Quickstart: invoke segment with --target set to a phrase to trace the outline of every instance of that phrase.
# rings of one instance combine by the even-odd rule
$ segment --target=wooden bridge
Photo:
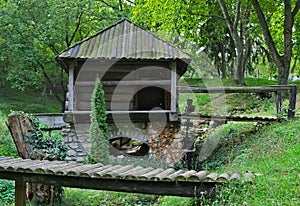
[[[176,171],[171,168],[166,169],[136,166],[130,165],[123,166],[119,165],[85,164],[73,162],[40,160],[25,159],[0,156],[0,179],[6,179],[15,180],[15,205],[20,206],[25,206],[26,188],[26,182],[35,183],[41,183],[49,185],[102,190],[163,195],[168,195],[192,197],[199,197],[203,192],[212,193],[217,184],[221,184],[236,181],[251,181],[254,176],[251,172],[243,174],[237,173],[222,173],[224,174],[209,173],[206,171],[199,171],[189,170],[191,171],[180,170]]]

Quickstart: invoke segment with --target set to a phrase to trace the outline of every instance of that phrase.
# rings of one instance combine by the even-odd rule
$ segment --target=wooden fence
[[[297,86],[295,85],[274,85],[276,86],[272,86],[250,87],[213,87],[191,86],[178,86],[176,90],[180,93],[268,93],[270,92],[275,93],[276,99],[276,109],[278,116],[282,111],[283,93],[285,92],[289,92],[289,106],[288,113],[287,115],[288,119],[292,119],[295,115],[297,89]]]

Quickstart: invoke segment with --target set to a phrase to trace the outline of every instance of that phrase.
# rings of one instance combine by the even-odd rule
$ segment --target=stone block
[[[76,151],[74,150],[69,150],[67,153],[67,157],[71,158],[69,157],[75,157],[76,155]]]
[[[78,156],[76,160],[78,162],[84,162],[86,160],[86,156]]]
[[[78,143],[74,142],[71,143],[67,145],[72,149],[77,149],[78,147]]]

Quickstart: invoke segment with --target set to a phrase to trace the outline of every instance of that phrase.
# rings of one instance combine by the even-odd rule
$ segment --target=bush
[[[14,181],[6,180],[0,180],[0,205],[12,205],[14,201],[14,188],[15,186]]]
[[[108,126],[106,122],[106,115],[107,115],[105,107],[104,91],[103,91],[101,83],[99,78],[97,76],[95,87],[92,96],[91,108],[92,108],[91,118],[90,133],[91,144],[90,155],[91,161],[100,162],[106,165],[109,161],[109,141]]]

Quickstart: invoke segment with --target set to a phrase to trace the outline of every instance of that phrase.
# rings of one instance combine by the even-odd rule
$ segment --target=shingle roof
[[[121,58],[130,59],[146,59],[155,60],[162,59],[173,60],[178,59],[189,62],[191,58],[188,54],[182,51],[161,39],[150,32],[145,30],[126,19],[124,19],[106,28],[94,35],[70,47],[58,55],[56,59],[61,60],[66,58],[89,59],[123,59]]]
[[[159,168],[157,169],[149,167],[145,168],[140,166],[126,165],[127,166],[115,165],[116,166],[97,164],[85,164],[73,162],[40,160],[36,160],[16,158],[0,156],[0,171],[24,173],[36,173],[63,176],[70,176],[97,178],[109,178],[130,180],[151,181],[165,181],[163,182],[176,181],[201,182],[226,182],[232,180],[250,180],[253,176],[250,172],[243,175],[239,173],[222,173],[224,174],[209,173],[206,171],[202,171],[198,172],[193,170],[188,171],[182,170],[175,171],[173,168],[165,169]]]

